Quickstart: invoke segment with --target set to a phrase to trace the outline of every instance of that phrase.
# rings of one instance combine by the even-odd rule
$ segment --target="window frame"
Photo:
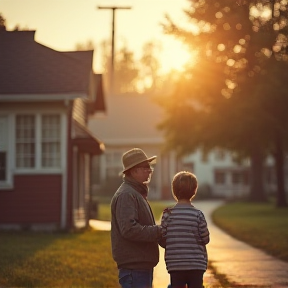
[[[4,119],[7,129],[6,129],[5,133],[7,137],[7,146],[5,150],[4,149],[0,150],[6,152],[6,179],[4,180],[0,180],[0,189],[8,189],[13,187],[12,176],[12,171],[13,151],[12,144],[13,140],[12,137],[13,133],[11,133],[13,125],[12,126],[13,118],[11,115],[0,113],[0,118]]]
[[[41,115],[41,134],[40,138],[41,142],[41,167],[46,169],[47,168],[57,168],[61,167],[61,130],[61,117],[58,113],[52,114],[46,114],[46,113]],[[44,122],[46,116],[50,116],[48,125]],[[53,123],[54,121],[52,117],[56,116],[59,121],[58,123]],[[54,163],[54,166],[49,165],[49,163]],[[55,125],[55,129],[50,129]],[[48,138],[46,134],[50,134]]]
[[[66,135],[65,126],[66,128],[66,119],[62,113],[57,111],[38,111],[40,112],[22,111],[24,112],[14,113],[14,123],[15,121],[13,132],[14,130],[14,150],[16,155],[16,118],[19,115],[35,115],[35,144],[36,142],[35,151],[35,167],[17,167],[16,158],[14,160],[15,174],[34,174],[35,172],[43,174],[48,173],[46,174],[53,173],[59,173],[63,172],[64,162],[66,158],[65,155],[65,148],[66,143],[64,135]],[[60,119],[60,163],[59,167],[46,167],[42,166],[42,124],[42,115],[59,115]]]
[[[227,172],[223,170],[215,170],[214,173],[214,183],[217,185],[227,185]]]
[[[29,113],[25,114],[15,114],[15,127],[14,131],[15,135],[15,168],[21,169],[22,168],[24,169],[31,168],[31,169],[36,167],[36,158],[37,152],[36,154],[37,137],[36,139],[37,120],[35,114]],[[30,166],[25,166],[25,162],[30,162]],[[20,118],[19,125],[21,129],[18,128],[18,117]],[[25,147],[29,147],[29,151],[25,151]],[[29,152],[28,157],[25,155]],[[24,127],[28,125],[30,128]],[[25,134],[29,134],[28,138]],[[20,130],[19,135],[18,134],[18,130]],[[18,145],[20,149],[18,151]],[[28,124],[25,122],[29,122]],[[25,118],[22,117],[27,117]],[[18,157],[19,154],[19,159]],[[24,123],[23,122],[24,119]]]
[[[124,154],[120,151],[116,150],[114,151],[106,151],[104,155],[105,155],[106,169],[105,176],[106,174],[106,180],[110,181],[108,180],[114,179],[114,177],[119,177],[119,173],[123,170],[123,167],[121,165],[122,154]]]
[[[14,175],[22,175],[45,174],[64,174],[67,166],[67,145],[68,141],[67,134],[68,133],[67,128],[68,122],[66,110],[62,109],[40,109],[36,110],[32,109],[15,110],[9,109],[5,111],[0,111],[0,119],[6,127],[3,137],[7,137],[7,145],[5,142],[5,148],[2,147],[2,151],[6,152],[6,180],[0,180],[0,190],[10,190],[14,189]],[[16,167],[16,115],[33,115],[38,119],[45,115],[59,115],[60,119],[60,163],[59,167],[42,167],[41,163],[42,159],[41,149],[42,141],[39,141],[39,136],[37,136],[36,147],[36,162],[35,167],[31,167],[27,168],[23,167],[19,168]],[[37,135],[41,135],[41,128],[39,120],[36,120]]]

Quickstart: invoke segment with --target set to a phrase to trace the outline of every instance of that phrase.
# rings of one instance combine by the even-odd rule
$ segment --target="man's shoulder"
[[[116,192],[113,197],[113,198],[115,197],[119,198],[120,197],[122,198],[131,197],[131,195],[136,195],[137,197],[139,193],[132,187],[129,185],[125,183],[122,183],[121,185]]]
[[[124,182],[119,186],[119,187],[117,191],[115,192],[118,193],[124,193],[132,191],[131,192],[135,191],[135,189],[131,186],[128,184]]]

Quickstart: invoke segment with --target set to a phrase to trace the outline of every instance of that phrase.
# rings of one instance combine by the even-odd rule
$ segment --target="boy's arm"
[[[160,246],[164,248],[166,247],[166,240],[167,228],[169,213],[168,209],[167,208],[163,211],[161,220],[162,232],[162,236],[158,243],[159,243]]]
[[[208,229],[206,220],[204,215],[200,210],[199,217],[199,232],[201,240],[201,242],[205,245],[207,245],[209,243],[210,239],[210,234]]]

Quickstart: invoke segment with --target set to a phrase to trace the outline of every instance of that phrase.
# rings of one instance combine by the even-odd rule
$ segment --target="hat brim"
[[[140,162],[132,163],[134,164],[127,167],[119,173],[120,175],[126,171],[134,167],[139,164],[147,161],[151,163],[149,164],[155,164],[156,162],[156,160],[157,156],[153,156],[144,160],[138,161]]]

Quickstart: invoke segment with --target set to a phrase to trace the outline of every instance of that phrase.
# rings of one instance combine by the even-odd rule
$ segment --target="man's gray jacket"
[[[111,222],[111,237],[113,258],[117,264],[118,268],[135,269],[150,269],[156,266],[159,260],[159,255],[158,240],[161,234],[161,230],[160,226],[155,225],[155,221],[152,212],[148,203],[144,197],[141,194],[126,183],[123,183],[116,192],[111,201],[111,213],[112,217]]]

